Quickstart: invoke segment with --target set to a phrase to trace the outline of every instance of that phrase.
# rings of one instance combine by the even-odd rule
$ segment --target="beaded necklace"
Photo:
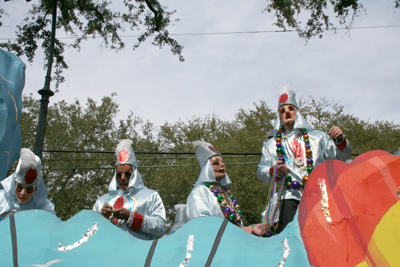
[[[292,181],[292,177],[290,175],[286,174],[284,178],[284,184],[294,190],[298,190],[301,188],[303,188],[309,177],[314,168],[313,165],[312,152],[308,134],[306,130],[307,129],[301,129],[301,133],[302,133],[305,145],[305,153],[307,158],[306,162],[307,170],[308,175],[303,176],[301,185],[300,182],[296,181]],[[278,156],[278,160],[282,161],[284,165],[286,161],[284,157],[285,151],[283,148],[282,143],[282,138],[283,126],[281,126],[276,135],[276,145],[277,149],[276,152]]]
[[[242,212],[238,203],[233,194],[224,186],[218,187],[211,184],[211,182],[205,182],[205,184],[214,195],[217,199],[220,205],[221,210],[225,217],[231,222],[237,225],[237,226],[241,226],[242,218],[243,213]]]
[[[277,166],[276,166],[273,173],[272,177],[274,177],[274,181],[272,187],[271,185],[268,194],[267,199],[267,203],[264,214],[264,222],[260,225],[264,235],[268,237],[275,234],[279,223],[278,218],[280,211],[281,207],[281,203],[280,199],[283,191],[283,183],[281,183],[278,191],[275,197],[274,191],[276,191],[278,178],[277,177]]]
[[[274,179],[273,185],[270,188],[267,200],[269,201],[266,206],[264,223],[261,224],[261,228],[263,231],[264,235],[268,237],[274,235],[278,226],[278,212],[281,208],[281,201],[280,201],[283,191],[283,185],[288,187],[294,190],[298,190],[305,187],[304,186],[309,178],[306,174],[302,179],[302,184],[297,181],[293,181],[291,176],[287,173],[282,177],[283,181],[277,193],[277,204],[274,206],[273,200],[274,196],[273,192],[275,192],[277,188],[277,184],[276,183],[279,179],[277,175],[277,167],[276,165],[272,176]],[[307,159],[306,161],[307,167],[307,173],[310,174],[313,170],[313,164],[311,147],[308,134],[306,129],[301,129],[301,133],[302,133],[305,144],[305,151]],[[284,157],[286,151],[283,149],[282,140],[283,126],[281,126],[277,132],[276,137],[276,152],[278,156],[278,160],[283,162],[284,165],[286,161]]]

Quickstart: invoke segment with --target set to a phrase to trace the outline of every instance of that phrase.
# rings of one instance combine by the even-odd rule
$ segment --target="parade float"
[[[329,160],[317,166],[312,173],[304,189],[302,200],[294,220],[280,234],[262,238],[247,233],[238,227],[219,217],[203,217],[195,219],[185,224],[175,232],[153,241],[140,240],[123,231],[98,214],[90,210],[83,210],[67,221],[63,221],[47,211],[33,210],[19,212],[5,219],[0,222],[0,266],[200,266],[355,266],[359,267],[374,266],[400,266],[400,259],[397,254],[400,249],[400,157],[384,151],[371,151],[357,157],[350,163],[333,160]],[[18,157],[21,144],[20,130],[18,122],[21,114],[21,96],[24,78],[24,65],[18,58],[7,52],[1,51],[1,61],[0,74],[0,121],[1,125],[0,138],[0,169],[3,175]]]
[[[86,210],[82,211],[67,221],[62,221],[49,212],[34,210],[16,213],[11,221],[9,217],[0,222],[0,232],[2,239],[0,246],[0,262],[5,266],[30,266],[128,266],[358,266],[400,266],[400,260],[397,254],[400,248],[400,227],[398,223],[400,219],[400,157],[384,151],[372,151],[359,156],[351,164],[333,160],[327,161],[316,167],[308,182],[296,217],[281,233],[268,238],[262,238],[247,233],[220,217],[204,217],[195,219],[185,224],[174,233],[153,241],[140,240],[126,233],[95,212]]]

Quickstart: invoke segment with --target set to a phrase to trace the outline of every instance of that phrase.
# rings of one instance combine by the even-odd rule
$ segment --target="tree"
[[[184,61],[182,54],[183,47],[175,40],[169,36],[168,29],[175,21],[170,20],[175,11],[167,11],[167,7],[161,5],[159,0],[124,0],[125,11],[113,11],[112,2],[105,0],[58,0],[57,30],[63,30],[66,35],[74,37],[75,41],[71,46],[79,51],[81,43],[91,37],[101,37],[106,47],[118,51],[124,48],[125,44],[119,34],[126,29],[141,31],[138,41],[132,49],[137,48],[151,36],[155,35],[152,44],[160,48],[169,45],[173,54],[178,56],[180,61]],[[28,15],[22,24],[18,26],[17,37],[14,42],[9,41],[4,43],[0,43],[0,47],[7,49],[19,56],[25,55],[31,63],[39,46],[43,47],[46,62],[48,58],[51,33],[50,29],[53,0],[38,0],[38,4],[32,3]],[[55,78],[57,82],[56,89],[63,80],[62,71],[68,67],[63,55],[66,44],[56,37],[54,54],[55,62]],[[0,11],[0,19],[4,14],[6,7],[2,7]],[[0,20],[0,27],[3,25]]]
[[[97,197],[108,191],[108,185],[112,177],[115,159],[112,152],[120,139],[129,138],[140,144],[139,148],[148,151],[154,149],[148,146],[148,139],[145,132],[141,134],[135,127],[147,128],[140,119],[131,115],[117,126],[114,121],[118,111],[118,106],[113,99],[115,93],[109,97],[104,97],[99,105],[89,98],[84,109],[78,100],[72,104],[67,104],[64,100],[49,106],[46,136],[44,144],[44,151],[58,151],[62,150],[79,151],[96,151],[104,153],[71,153],[45,152],[42,159],[44,178],[49,194],[49,198],[54,202],[58,216],[63,219],[67,219],[82,209],[91,209]],[[35,134],[34,130],[37,123],[37,118],[39,111],[39,100],[34,100],[31,96],[24,96],[21,124],[23,139],[23,147],[33,148]]]
[[[288,28],[292,28],[296,30],[301,38],[307,41],[315,36],[322,38],[324,33],[328,31],[332,31],[336,32],[337,27],[332,24],[329,14],[334,14],[339,24],[340,25],[344,25],[346,29],[350,29],[354,23],[354,19],[366,12],[361,0],[289,0],[267,0],[268,4],[264,11],[274,13],[276,20],[275,25],[285,30]],[[303,17],[303,12],[307,18],[308,17],[305,27],[302,27],[299,17]],[[394,8],[400,8],[400,0],[394,0]]]
[[[43,156],[44,177],[50,199],[55,203],[57,215],[65,221],[83,209],[91,209],[96,199],[107,191],[108,185],[113,175],[115,159],[113,151],[120,140],[127,138],[132,140],[140,171],[146,186],[157,191],[163,200],[167,213],[167,220],[171,226],[175,216],[174,205],[185,202],[199,175],[200,169],[194,154],[193,141],[204,140],[214,145],[222,154],[226,163],[227,172],[233,182],[229,189],[238,200],[244,213],[244,221],[246,225],[259,222],[261,213],[265,206],[269,186],[259,180],[256,174],[263,144],[267,139],[268,132],[273,129],[276,112],[263,101],[254,104],[252,109],[239,109],[232,121],[221,120],[215,113],[204,117],[193,117],[185,122],[166,123],[158,128],[151,123],[131,114],[117,124],[114,120],[119,111],[113,95],[102,98],[101,104],[88,99],[85,107],[78,100],[71,105],[63,101],[53,104],[49,107],[46,136],[44,146],[44,151],[75,151],[74,153],[58,152],[45,152]],[[384,121],[368,122],[343,112],[343,106],[323,99],[317,100],[311,97],[299,99],[300,110],[314,128],[326,132],[334,125],[340,126],[344,131],[353,149],[353,153],[358,154],[377,149],[386,150],[393,153],[397,151],[400,143],[400,125]],[[31,96],[24,96],[21,123],[23,147],[33,147],[39,102]]]
[[[362,120],[350,114],[344,114],[343,109],[344,107],[334,102],[330,102],[323,98],[319,101],[316,100],[310,95],[307,100],[300,99],[299,104],[300,105],[302,114],[304,115],[314,128],[326,132],[334,126],[340,126],[350,143],[352,148],[352,153],[358,155],[373,150],[384,150],[394,154],[400,146],[400,125],[385,121],[377,121],[373,122]]]

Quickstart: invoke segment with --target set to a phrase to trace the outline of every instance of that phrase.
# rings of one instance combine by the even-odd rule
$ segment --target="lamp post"
[[[40,101],[40,109],[37,127],[35,143],[34,148],[34,153],[42,159],[42,152],[45,130],[49,98],[54,95],[54,92],[50,90],[51,75],[53,60],[54,46],[54,42],[56,31],[57,6],[57,0],[53,0],[52,15],[52,22],[51,37],[49,49],[49,54],[47,68],[47,73],[45,77],[45,81],[43,89],[39,90],[38,92],[42,97]]]

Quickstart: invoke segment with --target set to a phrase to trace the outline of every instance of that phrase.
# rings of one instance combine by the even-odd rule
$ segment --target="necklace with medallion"
[[[294,190],[298,190],[304,187],[310,175],[314,168],[313,165],[312,152],[308,133],[307,133],[306,129],[299,129],[298,133],[302,135],[304,141],[306,160],[306,175],[304,175],[302,179],[302,183],[297,181],[293,181],[292,178],[289,174],[286,174],[284,178],[284,184]],[[284,146],[289,148],[287,149],[288,153],[285,153],[283,146],[282,140],[282,136],[284,128],[281,126],[276,135],[276,147],[277,147],[276,151],[279,160],[285,164],[286,161],[284,156],[286,155],[289,159],[289,149],[291,149],[290,144]],[[296,157],[294,157],[294,164],[300,167],[305,164],[300,165],[304,160],[296,160]],[[294,150],[292,157],[296,155]],[[285,135],[285,142],[289,143],[286,141],[287,137]],[[300,145],[300,142],[297,143]],[[297,161],[297,165],[296,162]]]

